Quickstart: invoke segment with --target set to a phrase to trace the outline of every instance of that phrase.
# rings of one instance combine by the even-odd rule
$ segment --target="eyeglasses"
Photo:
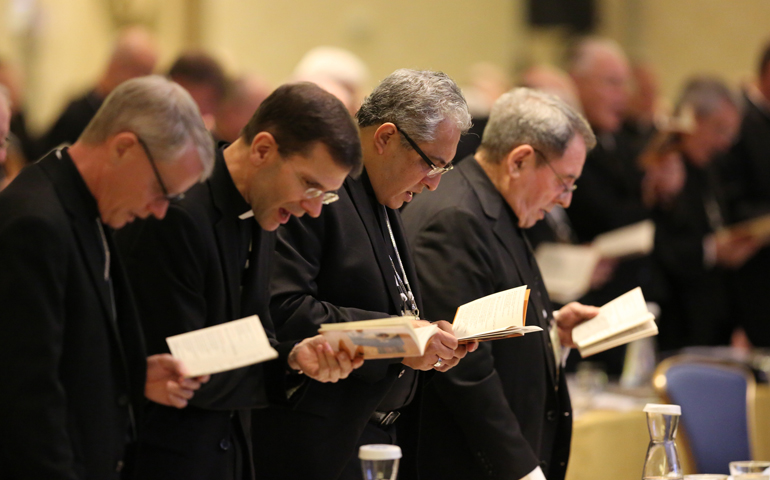
[[[453,169],[454,167],[451,162],[444,167],[439,167],[434,164],[428,157],[407,134],[396,125],[397,130],[400,132],[410,145],[420,156],[427,165],[431,168],[427,175],[429,178],[433,178],[437,176],[442,175],[447,172]]]
[[[553,167],[546,157],[540,150],[533,148],[534,152],[541,157],[544,162],[549,167],[563,187],[562,195],[574,192],[577,188],[576,184],[569,185],[565,180]]]
[[[164,195],[164,198],[169,201],[182,200],[184,197],[184,193],[169,194],[168,190],[160,175],[153,157],[150,152],[145,142],[137,135],[137,140],[143,149],[149,161],[158,182]]]
[[[328,205],[339,200],[339,196],[337,192],[333,191],[329,191],[325,192],[319,189],[310,187],[304,193],[304,199],[311,200],[320,197],[323,205]]]

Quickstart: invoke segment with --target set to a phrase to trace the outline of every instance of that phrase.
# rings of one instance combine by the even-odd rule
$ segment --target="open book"
[[[582,297],[589,291],[592,275],[601,258],[623,258],[648,254],[653,250],[655,229],[652,221],[647,220],[597,236],[590,245],[576,245],[546,242],[538,246],[535,256],[549,295],[553,301],[564,304]]]
[[[459,307],[453,321],[453,330],[461,344],[476,341],[485,341],[518,336],[535,331],[541,331],[541,327],[525,325],[530,290],[525,285],[489,295],[470,302]]]
[[[718,231],[717,234],[721,236],[728,235],[747,235],[753,237],[759,243],[763,245],[770,243],[770,214],[766,214],[741,222],[728,226]]]
[[[572,338],[583,358],[641,338],[657,335],[658,331],[654,315],[648,311],[641,289],[637,287],[602,306],[597,316],[578,325],[572,331]]]
[[[422,355],[429,340],[440,329],[435,325],[415,328],[411,323],[417,317],[409,316],[349,322],[337,323],[329,323],[321,325],[319,331],[327,340],[335,351],[343,350],[351,357],[362,356],[366,359],[396,358]]]
[[[166,338],[171,354],[182,361],[189,377],[193,377],[222,372],[266,361],[277,357],[278,353],[271,347],[260,320],[257,315],[248,317]]]
[[[335,351],[343,350],[352,356],[363,355],[364,359],[395,358],[423,355],[430,338],[439,330],[436,325],[414,328],[412,322],[416,318],[409,316],[350,322],[323,324],[318,331],[327,338]],[[454,320],[453,328],[456,336],[461,344],[477,340],[482,341],[519,336],[529,332],[543,330],[535,326],[528,327],[524,325],[529,294],[526,285],[487,296],[459,307]]]

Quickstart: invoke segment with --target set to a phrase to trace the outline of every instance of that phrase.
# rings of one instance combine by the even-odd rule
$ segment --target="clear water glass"
[[[736,461],[730,462],[729,467],[732,480],[770,480],[770,462],[766,461]]]
[[[683,480],[683,475],[678,455],[675,439],[682,409],[677,405],[646,404],[644,410],[647,414],[648,428],[650,440],[644,465],[642,480]]]

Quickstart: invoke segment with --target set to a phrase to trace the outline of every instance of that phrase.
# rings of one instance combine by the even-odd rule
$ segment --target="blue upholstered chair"
[[[668,359],[659,365],[654,378],[655,389],[671,403],[680,405],[682,409],[681,426],[698,472],[707,473],[729,473],[729,461],[752,459],[749,431],[751,424],[755,382],[752,372],[742,365],[691,356],[680,355]]]

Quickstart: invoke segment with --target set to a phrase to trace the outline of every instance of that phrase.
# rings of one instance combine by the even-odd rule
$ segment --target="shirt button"
[[[554,421],[556,418],[556,412],[552,410],[549,410],[546,415],[547,419],[550,421]]]
[[[547,312],[544,308],[542,311],[542,316],[544,319],[547,318]]]
[[[403,376],[405,373],[405,369],[402,369],[399,374],[398,377],[399,378],[403,377]]]
[[[115,471],[116,473],[120,473],[123,470],[124,466],[124,462],[121,460],[120,460],[116,462]]]
[[[222,439],[220,443],[220,448],[225,451],[229,450],[230,446],[231,448],[231,443],[228,439],[224,438],[226,439]]]

